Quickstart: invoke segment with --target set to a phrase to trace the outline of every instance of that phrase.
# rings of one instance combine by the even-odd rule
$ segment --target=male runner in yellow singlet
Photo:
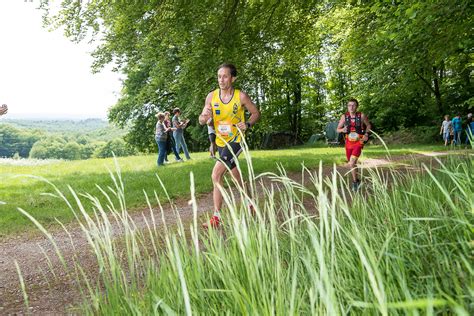
[[[220,158],[216,163],[212,171],[213,191],[214,213],[209,223],[202,225],[206,228],[210,227],[217,228],[220,224],[220,212],[222,205],[223,198],[218,186],[223,184],[223,177],[227,170],[227,166],[231,170],[231,174],[236,181],[244,188],[244,184],[237,168],[234,156],[236,157],[242,152],[241,141],[241,135],[238,130],[239,129],[243,132],[251,128],[259,119],[260,113],[247,94],[237,89],[234,89],[233,84],[237,77],[237,71],[235,66],[231,64],[223,64],[219,66],[217,75],[218,79],[219,88],[209,93],[206,99],[204,108],[199,118],[200,125],[206,124],[214,127],[217,137],[216,142]],[[245,108],[251,113],[248,121],[245,120]]]

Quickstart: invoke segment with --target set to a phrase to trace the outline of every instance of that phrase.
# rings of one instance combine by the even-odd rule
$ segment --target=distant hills
[[[114,155],[124,156],[136,153],[123,139],[128,129],[121,129],[101,119],[68,120],[64,119],[40,119],[36,120],[26,119],[2,119],[0,121],[0,157],[8,157],[47,159],[66,159],[71,160],[106,157]]]
[[[79,134],[93,132],[101,129],[108,128],[119,130],[121,130],[111,125],[105,120],[93,118],[93,119],[74,120],[58,119],[39,119],[35,120],[31,119],[1,119],[0,124],[7,124],[22,129],[35,129],[50,133],[74,133],[72,134],[81,133]]]

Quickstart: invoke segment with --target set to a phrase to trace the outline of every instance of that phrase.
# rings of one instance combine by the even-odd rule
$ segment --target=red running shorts
[[[346,155],[347,161],[350,161],[351,156],[354,156],[358,158],[360,157],[362,150],[364,146],[359,141],[355,142],[352,142],[348,140],[347,139],[345,145]]]

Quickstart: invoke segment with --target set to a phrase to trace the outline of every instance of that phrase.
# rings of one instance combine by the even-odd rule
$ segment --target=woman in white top
[[[447,115],[444,116],[445,120],[442,123],[440,131],[440,135],[442,135],[445,142],[445,146],[447,146],[449,142],[450,138],[450,134],[452,126],[452,123],[450,119],[449,121],[449,116]]]

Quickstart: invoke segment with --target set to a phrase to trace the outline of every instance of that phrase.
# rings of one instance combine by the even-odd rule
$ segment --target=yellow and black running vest
[[[217,136],[216,141],[217,146],[224,147],[226,143],[235,142],[239,143],[241,140],[241,136],[236,126],[239,122],[245,122],[245,111],[240,99],[240,90],[235,89],[231,100],[227,103],[222,102],[220,95],[220,89],[216,89],[213,93],[212,101],[211,103],[213,115],[214,127]]]

